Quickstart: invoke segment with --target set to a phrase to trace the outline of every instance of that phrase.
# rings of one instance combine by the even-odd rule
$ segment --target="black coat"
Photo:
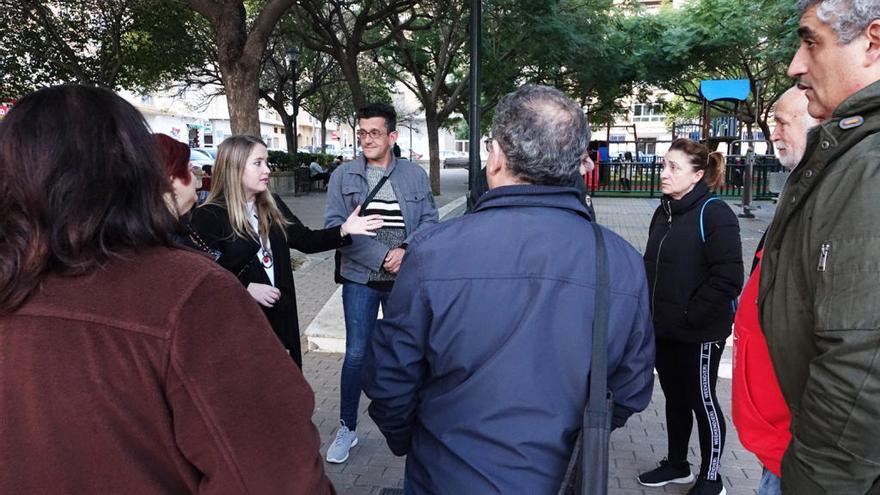
[[[340,226],[321,230],[312,230],[302,224],[277,195],[272,195],[279,208],[290,224],[287,228],[287,241],[285,244],[284,231],[276,224],[270,228],[269,241],[274,258],[275,287],[280,290],[281,297],[272,308],[260,306],[276,334],[298,365],[302,363],[294,280],[291,267],[289,247],[307,253],[312,253],[335,249],[350,243],[350,237],[340,237]],[[218,263],[238,277],[245,287],[252,283],[271,284],[267,274],[257,258],[260,245],[259,240],[238,237],[233,234],[227,210],[223,205],[208,204],[198,208],[193,212],[191,223],[193,231],[212,249],[220,252]]]
[[[652,219],[644,258],[649,287],[652,315],[657,338],[691,343],[723,340],[730,335],[735,309],[735,302],[742,288],[744,278],[739,224],[735,214],[725,202],[717,200],[706,203],[713,195],[704,181],[699,181],[693,190],[679,200],[664,196]],[[702,223],[705,240],[701,236],[700,214],[702,209],[704,214]]]

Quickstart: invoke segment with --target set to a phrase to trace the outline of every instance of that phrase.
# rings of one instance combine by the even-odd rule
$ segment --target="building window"
[[[204,137],[204,146],[207,147],[213,147],[213,135],[211,134],[205,134]]]
[[[656,138],[643,138],[638,141],[637,146],[639,153],[643,155],[652,155],[656,154]]]
[[[611,134],[609,138],[610,143],[611,142],[622,142],[626,141],[626,135],[622,134]]]
[[[633,115],[632,122],[663,122],[666,116],[663,114],[662,105],[657,103],[638,103],[633,105],[632,110]]]

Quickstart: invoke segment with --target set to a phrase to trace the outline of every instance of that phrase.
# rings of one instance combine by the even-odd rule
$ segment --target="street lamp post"
[[[481,87],[481,49],[482,45],[481,30],[481,0],[470,0],[470,84],[469,129],[469,195],[468,212],[474,207],[469,201],[475,201],[474,193],[481,168],[480,152],[481,148],[480,135],[480,119],[481,111],[480,107]]]
[[[296,168],[298,165],[298,126],[297,119],[298,115],[297,92],[298,66],[300,54],[300,50],[296,47],[291,47],[286,53],[290,78],[291,78],[292,88],[293,130],[292,143],[293,141],[293,150],[289,150],[292,154],[293,167]]]

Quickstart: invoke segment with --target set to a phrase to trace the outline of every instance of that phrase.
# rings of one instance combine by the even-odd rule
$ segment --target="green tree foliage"
[[[362,107],[370,100],[365,93],[361,72],[361,68],[364,63],[363,53],[383,47],[392,41],[394,32],[383,29],[387,18],[394,16],[400,16],[406,19],[397,26],[397,30],[408,30],[420,16],[416,0],[299,0],[295,15],[297,30],[304,46],[312,50],[325,53],[335,59],[349,87],[352,99],[352,106],[356,108]]]
[[[399,29],[403,22],[399,15],[391,15],[386,20],[388,32],[392,33],[394,42],[374,51],[374,59],[378,67],[413,93],[420,102],[424,113],[429,147],[429,172],[431,185],[434,195],[440,194],[440,170],[439,129],[447,123],[452,113],[464,100],[468,88],[466,46],[468,35],[464,28],[467,21],[468,10],[464,2],[457,0],[428,0],[419,3],[420,17],[410,24],[411,30]]]
[[[681,98],[679,107],[686,113],[694,110],[683,103],[699,104],[699,81],[703,79],[749,79],[752,91],[750,99],[739,107],[737,115],[746,125],[757,124],[769,136],[768,116],[773,103],[793,82],[785,73],[797,44],[796,28],[799,16],[791,1],[784,0],[697,0],[679,9],[666,9],[658,14],[646,14],[630,17],[622,22],[622,31],[632,49],[632,59],[637,65],[638,81],[667,90]],[[732,112],[731,105],[717,103],[714,108],[723,112]]]
[[[201,63],[199,52],[192,49],[193,45],[200,42],[190,35],[195,15],[178,2],[171,0],[77,0],[55,1],[33,0],[0,0],[0,18],[5,19],[0,35],[0,96],[13,97],[21,96],[38,88],[63,83],[76,83],[101,86],[113,89],[152,90],[169,80],[184,76],[189,67]]]
[[[618,28],[622,16],[619,6],[608,0],[489,0],[484,2],[483,21],[483,87],[481,128],[485,131],[490,123],[495,106],[503,95],[526,83],[551,85],[560,89],[589,108],[591,120],[603,121],[617,110],[616,100],[629,92],[635,74],[633,65],[627,57],[625,40]]]

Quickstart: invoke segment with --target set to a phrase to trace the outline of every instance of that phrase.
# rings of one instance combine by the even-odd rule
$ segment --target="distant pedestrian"
[[[212,186],[212,174],[213,166],[209,164],[210,165],[204,165],[201,170],[201,174],[197,174],[201,177],[201,185],[198,190],[198,203],[201,204],[206,201]]]
[[[623,189],[627,191],[631,190],[631,178],[633,173],[633,169],[635,165],[633,161],[633,157],[631,152],[625,151],[623,160],[620,164],[619,175],[620,181]]]
[[[356,430],[361,386],[362,365],[367,346],[376,324],[380,304],[384,307],[409,244],[414,234],[438,222],[438,215],[427,175],[423,168],[407,160],[393,156],[391,150],[397,139],[396,113],[392,107],[379,103],[372,103],[358,110],[358,137],[364,152],[334,172],[327,189],[325,224],[329,229],[340,224],[351,210],[362,206],[364,213],[380,214],[385,221],[384,227],[378,230],[376,238],[354,237],[351,244],[340,249],[337,282],[343,283],[342,294],[346,333],[346,349],[341,373],[340,396],[340,426],[333,441],[328,448],[326,458],[328,462],[341,463],[348,459],[350,450],[358,441]]]
[[[325,182],[329,180],[330,173],[316,161],[312,161],[309,166],[310,181],[325,181]]]
[[[267,148],[260,138],[240,135],[227,138],[220,144],[215,166],[216,170],[214,185],[206,203],[195,210],[192,217],[192,228],[211,250],[220,252],[218,263],[235,275],[262,309],[276,334],[298,367],[302,367],[301,346],[294,284],[290,259],[290,248],[310,253],[333,249],[352,243],[352,235],[373,236],[372,231],[383,224],[377,215],[361,217],[358,210],[350,212],[344,223],[324,230],[313,230],[305,226],[288,208],[279,196],[271,193],[268,188]]]
[[[701,462],[696,481],[688,495],[716,495],[725,493],[720,472],[720,462],[725,440],[725,421],[715,390],[720,360],[733,320],[736,301],[743,284],[742,253],[738,219],[729,206],[712,194],[724,183],[724,158],[719,152],[711,152],[702,144],[686,139],[676,139],[665,156],[661,179],[663,197],[651,221],[644,261],[649,281],[652,314],[657,341],[656,368],[666,401],[667,456],[656,469],[640,474],[637,479],[642,485],[656,487],[672,483],[692,483],[695,479],[687,459],[689,441],[695,416],[699,435]]]
[[[311,420],[315,402],[311,389],[274,338],[263,315],[232,276],[204,257],[175,246],[171,236],[178,222],[165,199],[171,188],[153,138],[139,112],[112,91],[91,87],[69,85],[44,89],[20,99],[0,127],[0,298],[0,494],[239,493],[317,495],[334,493],[319,458],[319,435]]]
[[[792,413],[791,426],[792,439],[781,463],[783,494],[880,494],[880,399],[878,350],[880,346],[880,207],[880,15],[880,0],[830,1],[798,1],[802,14],[799,27],[800,45],[787,70],[807,96],[809,114],[823,122],[809,133],[804,157],[787,181],[765,243],[759,290],[759,315],[781,391]]]
[[[369,411],[395,455],[406,455],[405,490],[407,494],[553,494],[559,488],[581,424],[587,395],[596,284],[596,238],[587,213],[570,181],[582,164],[590,134],[582,107],[558,90],[544,86],[524,86],[499,101],[492,126],[491,150],[486,167],[490,191],[481,197],[473,213],[416,234],[372,341],[364,373],[365,391],[372,401]],[[611,278],[608,345],[608,387],[614,398],[614,427],[621,427],[630,415],[647,407],[653,385],[653,340],[643,265],[636,250],[616,234],[602,228]]]

